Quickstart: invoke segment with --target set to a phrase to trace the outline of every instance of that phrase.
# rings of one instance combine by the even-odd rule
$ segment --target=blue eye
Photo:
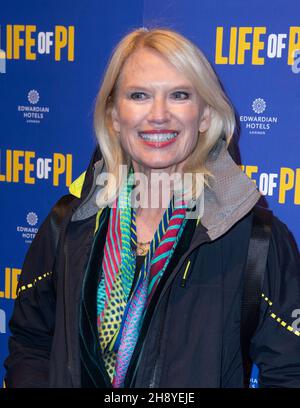
[[[176,91],[172,93],[172,95],[173,99],[180,100],[184,100],[189,99],[189,95],[190,96],[188,92],[182,91]]]
[[[147,95],[143,92],[132,92],[130,95],[130,99],[136,100],[139,101],[143,100],[147,98]]]

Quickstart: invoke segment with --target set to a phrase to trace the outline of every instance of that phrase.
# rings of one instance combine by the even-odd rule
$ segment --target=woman
[[[86,172],[69,188],[73,196],[63,198],[43,223],[26,257],[18,288],[18,294],[11,323],[10,354],[6,361],[6,385],[14,387],[244,387],[243,370],[244,346],[240,339],[241,325],[241,304],[245,288],[256,207],[260,195],[255,186],[232,160],[227,149],[235,127],[234,112],[206,58],[192,43],[177,33],[166,29],[140,30],[128,34],[116,48],[106,72],[97,100],[95,114],[95,129],[99,145]],[[299,251],[291,242],[287,228],[273,216],[271,242],[262,239],[254,252],[264,268],[263,243],[267,242],[269,250],[264,281],[258,300],[259,321],[257,327],[248,319],[252,329],[250,356],[260,369],[259,385],[263,387],[300,387],[300,356],[299,333],[292,320],[292,312],[300,307]],[[167,199],[164,199],[165,187],[155,176],[163,176],[163,181],[170,181]],[[183,182],[186,174],[192,175],[188,186]],[[138,193],[133,206],[132,194],[138,187]]]

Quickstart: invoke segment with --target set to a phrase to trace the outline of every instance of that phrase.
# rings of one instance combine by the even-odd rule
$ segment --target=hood
[[[211,151],[206,164],[207,168],[214,176],[209,186],[204,189],[204,212],[201,221],[202,225],[206,228],[208,236],[213,240],[224,234],[227,231],[250,211],[261,197],[261,195],[253,181],[249,178],[233,160],[230,155],[227,149],[226,140],[220,139],[212,151]]]
[[[205,186],[204,191],[204,210],[199,227],[204,227],[210,240],[215,240],[226,232],[252,209],[261,196],[256,186],[233,160],[230,155],[227,149],[226,140],[220,139],[210,153],[206,163],[206,166],[213,176],[209,187]],[[96,183],[97,177],[105,168],[101,153],[98,146],[94,153],[92,159],[86,172],[73,182],[70,187],[70,193],[81,198],[81,203],[73,215],[72,221],[82,220],[98,213],[99,209],[96,204],[96,196],[100,188]]]

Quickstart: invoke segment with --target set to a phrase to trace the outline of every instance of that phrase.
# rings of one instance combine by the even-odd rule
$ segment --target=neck
[[[133,161],[134,174],[137,182],[137,186],[135,190],[137,199],[137,216],[150,219],[160,219],[165,211],[169,206],[170,200],[172,199],[174,192],[174,182],[175,174],[182,174],[182,170],[183,164],[176,165],[163,169],[153,169],[147,168]]]

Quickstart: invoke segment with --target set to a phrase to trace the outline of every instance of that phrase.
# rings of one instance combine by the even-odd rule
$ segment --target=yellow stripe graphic
[[[296,335],[296,336],[300,336],[300,332],[299,331],[294,329],[294,328],[284,321],[273,312],[270,312],[270,316],[283,327],[285,328],[290,332]],[[262,298],[267,302],[269,306],[272,306],[273,304],[262,292]]]

